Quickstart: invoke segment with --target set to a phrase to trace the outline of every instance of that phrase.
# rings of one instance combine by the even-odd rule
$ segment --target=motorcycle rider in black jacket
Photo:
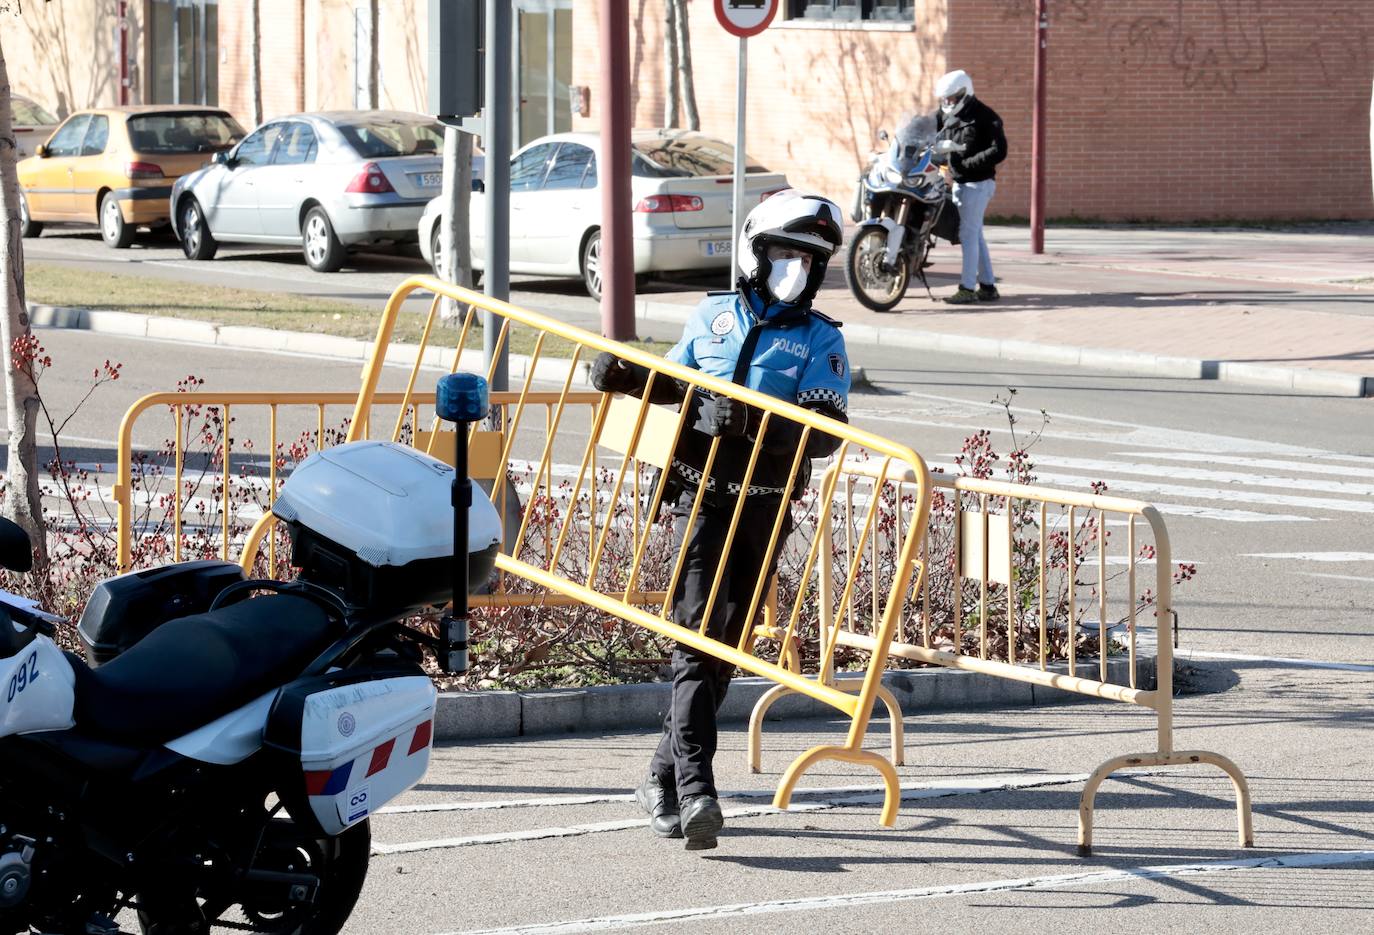
[[[963,70],[955,70],[941,77],[935,86],[939,107],[936,114],[938,133],[935,148],[935,162],[948,166],[953,180],[952,199],[959,209],[962,265],[959,289],[946,302],[953,305],[997,300],[999,296],[983,230],[983,216],[996,188],[995,168],[1007,155],[1007,143],[1001,118],[989,107],[974,96],[972,80]]]

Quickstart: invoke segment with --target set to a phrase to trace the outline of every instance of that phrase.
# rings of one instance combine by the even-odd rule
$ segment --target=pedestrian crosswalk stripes
[[[1326,464],[1312,460],[1285,460],[1184,452],[1150,452],[1149,458],[1159,460],[1211,464],[1219,464],[1275,470],[1292,471],[1297,473],[1331,475],[1349,478],[1374,478],[1374,458],[1358,458],[1354,460],[1367,462],[1372,467],[1361,467],[1349,464]],[[1140,457],[1140,452],[1116,452],[1123,457]],[[1328,460],[1353,460],[1348,456],[1333,455],[1328,456]]]

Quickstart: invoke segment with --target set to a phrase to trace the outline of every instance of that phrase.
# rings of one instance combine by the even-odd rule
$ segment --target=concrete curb
[[[501,691],[440,693],[435,722],[435,739],[447,741],[491,739],[536,735],[652,729],[661,725],[670,697],[671,682],[525,692]],[[883,682],[893,692],[905,714],[984,708],[1021,707],[1090,700],[1084,696],[954,669],[925,668],[888,671]],[[720,723],[747,722],[757,700],[775,684],[761,677],[735,678],[719,715]],[[808,697],[792,694],[780,698],[770,709],[767,719],[839,717],[838,711]],[[1130,673],[1125,659],[1109,662],[1109,678],[1124,685]],[[1153,660],[1142,661],[1139,674],[1141,685],[1153,684]],[[887,717],[881,703],[874,715],[879,723]],[[1050,669],[1067,673],[1067,667],[1059,666]]]
[[[1138,376],[1178,379],[1210,380],[1238,385],[1285,389],[1308,394],[1353,398],[1374,397],[1374,377],[1351,373],[1233,361],[1165,356],[1126,350],[1065,346],[866,325],[846,325],[845,334],[849,343],[898,347],[1017,362],[1047,363]],[[292,332],[118,312],[30,304],[28,312],[35,328],[63,328],[212,345],[234,349],[283,351],[358,361],[366,360],[373,342],[320,334]],[[688,306],[637,300],[638,317],[681,324],[692,310]],[[447,368],[452,363],[452,352],[432,348],[426,352],[426,365]],[[540,361],[540,378],[561,379],[567,373],[551,358]],[[523,379],[529,359],[516,354],[510,358],[510,377]],[[413,360],[414,346],[393,345],[396,363]],[[869,384],[862,368],[854,368],[853,377],[856,388]]]
[[[1160,355],[1128,350],[1055,345],[1019,340],[989,338],[901,328],[889,328],[847,323],[843,331],[849,343],[914,349],[1017,362],[1047,363],[1131,375],[1178,379],[1212,380],[1231,384],[1289,389],[1299,392],[1344,397],[1374,397],[1374,376],[1276,365]],[[665,302],[637,301],[637,315],[648,320],[679,323],[686,321],[690,307]]]

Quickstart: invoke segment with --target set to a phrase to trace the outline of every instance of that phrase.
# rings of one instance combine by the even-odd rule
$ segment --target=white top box
[[[415,561],[453,555],[453,508],[450,501],[455,468],[408,446],[383,441],[359,441],[316,452],[294,470],[272,507],[279,520],[296,523],[354,552],[362,561],[375,567],[406,565]],[[467,542],[470,554],[486,551],[500,541],[500,519],[484,491],[473,483]]]

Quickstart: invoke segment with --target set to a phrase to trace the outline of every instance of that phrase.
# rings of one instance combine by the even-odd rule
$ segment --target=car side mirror
[[[16,572],[28,572],[32,567],[32,544],[26,531],[16,523],[6,518],[0,517],[0,566]]]
[[[50,153],[48,146],[45,144],[38,144],[34,151],[35,155],[39,158],[47,158]]]
[[[228,150],[220,150],[215,152],[212,158],[212,163],[226,166],[232,168],[234,162]]]

